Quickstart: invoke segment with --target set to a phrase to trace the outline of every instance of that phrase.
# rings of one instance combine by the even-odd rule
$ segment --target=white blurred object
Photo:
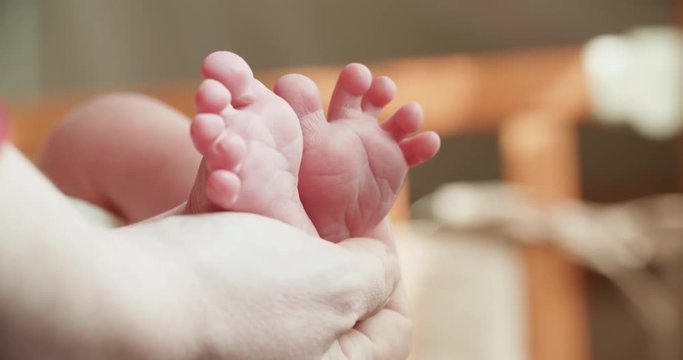
[[[587,79],[592,113],[597,120],[607,124],[628,123],[643,135],[652,138],[664,138],[674,136],[683,126],[683,34],[676,27],[661,27],[639,28],[621,35],[607,35],[599,36],[589,41],[584,48],[583,63]]]
[[[456,359],[479,360],[523,360],[529,358],[527,346],[528,342],[527,306],[524,279],[524,268],[518,247],[513,243],[504,241],[498,236],[468,232],[460,233],[441,228],[430,222],[421,221],[396,227],[397,247],[403,269],[403,277],[412,307],[414,326],[413,347],[410,360],[447,360]]]
[[[431,195],[415,202],[414,211],[418,217],[428,218],[443,226],[461,230],[502,234],[511,239],[526,243],[542,241],[551,241],[593,269],[608,276],[619,272],[646,268],[649,264],[666,263],[683,255],[683,199],[683,194],[670,194],[653,196],[615,205],[599,205],[570,201],[550,207],[545,207],[533,202],[524,190],[515,186],[496,183],[481,184],[451,183],[440,187]]]
[[[431,219],[443,231],[451,230],[455,234],[467,231],[479,238],[504,238],[522,243],[551,242],[579,262],[610,279],[622,292],[628,301],[634,317],[644,329],[648,346],[648,359],[657,360],[681,359],[683,347],[679,340],[683,333],[683,325],[680,321],[683,311],[676,296],[679,281],[668,283],[651,271],[650,266],[656,266],[661,270],[670,267],[683,257],[683,194],[658,195],[615,205],[600,205],[572,202],[545,207],[533,202],[522,189],[509,185],[491,183],[482,185],[453,183],[443,186],[433,194],[416,202],[414,210],[418,217]]]

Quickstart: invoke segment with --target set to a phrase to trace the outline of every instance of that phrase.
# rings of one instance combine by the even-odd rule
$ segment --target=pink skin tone
[[[439,149],[439,138],[434,132],[425,132],[412,136],[406,136],[418,129],[422,121],[422,111],[416,103],[403,106],[384,123],[378,124],[378,114],[394,97],[396,85],[387,77],[373,78],[369,70],[361,64],[349,64],[341,73],[332,97],[327,119],[324,114],[319,91],[311,80],[302,75],[289,74],[279,80],[273,93],[254,77],[247,63],[237,55],[227,52],[215,52],[205,59],[202,70],[206,80],[200,85],[196,98],[198,113],[190,129],[196,149],[204,156],[186,211],[191,212],[206,212],[218,209],[259,213],[285,222],[332,241],[366,234],[381,222],[394,202],[409,168],[432,158]]]
[[[190,138],[186,136],[188,126],[182,115],[157,102],[140,96],[116,95],[101,98],[75,111],[49,142],[40,161],[42,169],[67,194],[85,199],[114,211],[128,222],[136,222],[166,210],[188,198],[185,211],[192,213],[226,210],[253,212],[280,220],[330,240],[362,235],[378,238],[392,244],[386,222],[380,223],[393,202],[409,167],[433,157],[439,146],[438,136],[430,132],[407,136],[419,127],[423,116],[415,103],[404,106],[381,125],[377,122],[378,113],[393,97],[396,88],[387,77],[373,78],[365,66],[352,63],[341,72],[327,119],[323,113],[319,92],[311,80],[299,75],[288,75],[279,80],[274,94],[255,79],[246,63],[236,55],[222,52],[210,55],[204,62],[203,71],[206,79],[199,88],[196,100],[200,112],[193,121]],[[357,324],[339,340],[347,355],[354,353],[354,343],[383,342],[382,336],[399,325],[410,329],[405,295],[400,288],[376,315]],[[392,359],[403,357],[407,353],[406,329],[393,345],[374,350]],[[201,161],[196,180],[192,172]],[[192,150],[193,144],[204,157]]]
[[[383,124],[378,124],[377,115],[393,98],[396,87],[387,77],[372,78],[368,69],[358,64],[350,64],[341,72],[326,121],[318,89],[311,80],[301,75],[291,74],[279,79],[274,94],[254,78],[246,62],[233,53],[219,52],[206,57],[202,69],[206,80],[200,85],[196,98],[199,113],[192,122],[191,137],[187,137],[188,125],[183,115],[156,101],[142,96],[119,94],[98,98],[74,111],[54,133],[38,161],[42,171],[64,192],[113,211],[128,223],[138,222],[167,210],[187,200],[186,212],[194,213],[224,210],[253,212],[280,220],[329,240],[336,240],[366,234],[384,218],[393,202],[409,167],[431,158],[438,151],[439,140],[435,133],[427,132],[408,137],[422,123],[422,112],[417,104],[404,105]],[[196,178],[192,170],[201,162]],[[151,168],[155,176],[148,176]]]
[[[203,63],[202,71],[207,79],[200,85],[196,98],[199,113],[195,118],[191,127],[191,136],[198,151],[204,155],[195,185],[187,203],[186,211],[192,213],[226,210],[256,213],[280,220],[313,234],[317,234],[301,203],[297,189],[297,181],[303,146],[301,132],[296,115],[290,106],[253,77],[251,70],[244,60],[232,53],[220,52],[208,56]]]
[[[198,216],[171,216],[115,229],[103,228],[89,224],[63,195],[8,143],[0,146],[0,269],[0,307],[3,317],[0,327],[3,339],[0,355],[1,359],[131,359],[346,359],[403,359],[408,355],[411,321],[406,315],[405,298],[400,289],[399,269],[387,228],[379,228],[368,238],[348,239],[335,244],[308,235],[293,227],[267,217],[237,212],[220,212]],[[106,100],[123,104],[122,97]],[[172,183],[175,178],[161,179]]]
[[[195,180],[195,174],[202,157],[195,150],[189,135],[189,121],[183,114],[152,98],[133,94],[110,94],[93,99],[71,112],[53,132],[38,159],[38,165],[43,173],[66,195],[82,199],[110,211],[127,223],[134,223],[147,219],[177,206],[187,200]]]

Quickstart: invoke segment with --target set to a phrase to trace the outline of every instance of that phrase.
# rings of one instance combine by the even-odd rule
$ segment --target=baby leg
[[[201,157],[194,148],[189,135],[189,120],[182,114],[157,100],[140,95],[126,94],[113,94],[96,98],[71,112],[48,140],[38,161],[40,169],[67,195],[77,197],[114,212],[126,222],[134,222],[142,220],[177,206],[187,199],[194,182],[195,176]]]

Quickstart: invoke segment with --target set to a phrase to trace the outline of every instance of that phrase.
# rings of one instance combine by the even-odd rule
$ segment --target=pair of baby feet
[[[185,210],[193,213],[226,210],[252,212],[280,220],[332,241],[363,235],[376,226],[387,214],[395,200],[409,168],[432,158],[439,149],[439,137],[431,131],[411,136],[421,125],[423,113],[416,103],[404,105],[382,124],[378,123],[378,114],[393,99],[396,90],[393,82],[387,77],[373,77],[365,66],[358,64],[347,65],[340,74],[332,96],[327,117],[324,112],[319,90],[312,80],[300,74],[290,74],[280,78],[272,92],[255,78],[248,64],[238,55],[228,52],[215,52],[207,57],[202,64],[203,81],[196,94],[198,112],[191,126],[191,136],[196,148],[203,156],[196,182]]]

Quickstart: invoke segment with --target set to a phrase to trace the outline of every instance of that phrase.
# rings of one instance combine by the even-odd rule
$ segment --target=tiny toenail
[[[229,137],[225,136],[220,139],[217,142],[215,146],[216,152],[223,153],[227,153],[230,146],[230,142]]]

